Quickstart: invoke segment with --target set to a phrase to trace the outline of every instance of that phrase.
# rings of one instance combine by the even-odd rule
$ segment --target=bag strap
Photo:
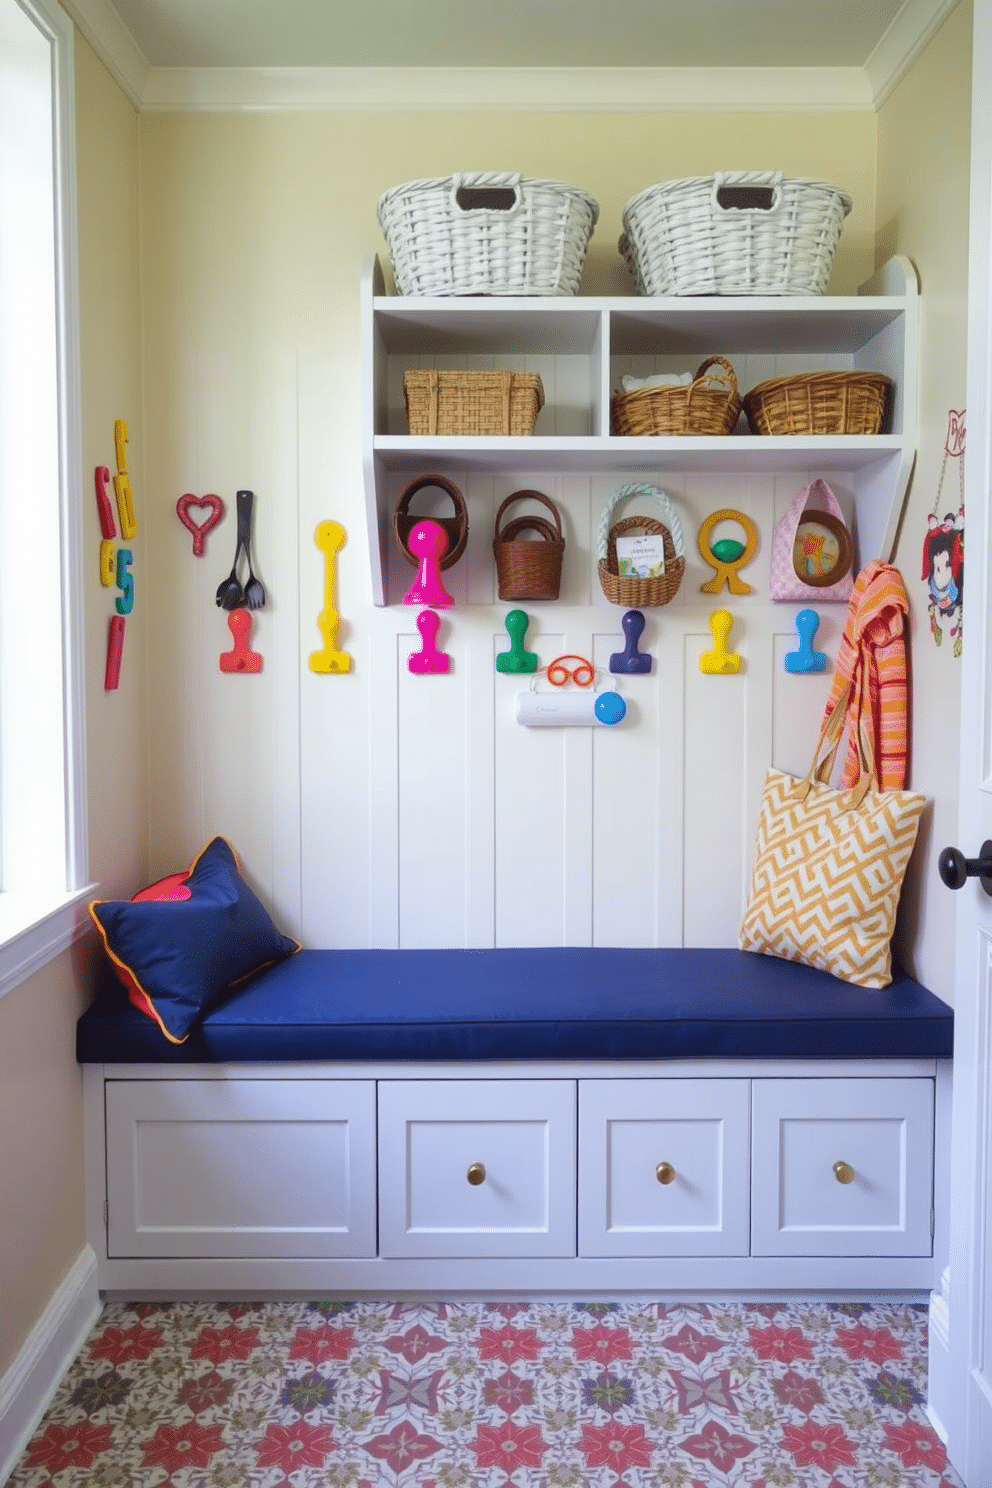
[[[824,505],[811,508],[815,510],[826,510],[843,522],[844,520],[843,512],[837,497],[827,482],[823,479],[818,477],[811,482],[805,489],[807,505],[815,490],[824,497]]]
[[[800,523],[809,506],[810,500],[814,490],[821,492],[825,500],[824,505],[812,507],[813,511],[827,511],[847,527],[841,506],[835,494],[823,478],[816,478],[800,490],[776,525],[775,530],[776,537],[787,542],[790,550]]]
[[[847,711],[853,691],[853,683],[849,681],[840,695],[835,706],[822,724],[808,772],[797,788],[795,793],[799,799],[805,800],[814,782],[824,784],[828,782],[847,721]],[[870,788],[879,789],[876,764],[870,738],[860,717],[853,733],[860,767],[858,781],[846,794],[846,803],[850,809],[859,807]]]

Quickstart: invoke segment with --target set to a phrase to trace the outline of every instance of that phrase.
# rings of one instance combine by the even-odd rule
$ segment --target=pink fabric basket
[[[793,557],[797,531],[804,516],[814,517],[819,512],[825,512],[835,519],[847,531],[842,511],[836,496],[824,480],[816,479],[800,491],[776,525],[771,548],[769,598],[774,601],[804,603],[847,602],[851,596],[853,585],[852,564],[838,581],[829,585],[814,585],[805,583],[796,572]]]

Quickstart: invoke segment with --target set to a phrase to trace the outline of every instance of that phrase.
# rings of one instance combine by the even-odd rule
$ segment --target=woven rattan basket
[[[730,362],[718,355],[703,361],[690,385],[646,387],[615,394],[611,402],[613,429],[617,435],[729,435],[736,425],[741,409],[741,401],[735,372]]]
[[[529,489],[514,492],[501,503],[495,519],[493,546],[500,600],[558,599],[565,545],[559,511],[555,504],[541,492]],[[530,498],[541,503],[552,513],[553,523],[536,513],[523,513],[503,523],[504,515],[511,503]]]
[[[448,539],[448,548],[441,561],[442,570],[450,567],[462,556],[468,539],[468,515],[464,497],[455,483],[438,473],[428,473],[417,478],[406,487],[395,506],[393,521],[394,533],[397,544],[405,559],[415,567],[418,561],[407,545],[410,534],[417,523],[426,519],[423,515],[412,514],[409,509],[412,497],[421,490],[437,488],[445,492],[451,499],[454,506],[454,515],[450,517],[429,517],[444,529]]]
[[[846,193],[824,182],[786,177],[779,172],[723,172],[714,175],[662,182],[649,187],[629,200],[623,214],[624,232],[618,244],[641,294],[649,295],[813,295],[825,292],[844,220],[853,203]]]
[[[665,605],[677,594],[685,569],[685,543],[680,521],[670,498],[658,488],[647,484],[637,483],[622,487],[606,502],[600,517],[597,540],[598,572],[604,596],[613,603],[637,607]],[[665,559],[665,574],[644,579],[620,574],[616,551],[617,536],[638,531],[661,535]],[[610,522],[615,510],[624,500],[635,496],[647,496],[658,506],[664,521],[635,513],[615,523]]]
[[[404,389],[410,434],[415,435],[451,435],[528,436],[533,434],[536,420],[544,401],[543,383],[539,374],[513,371],[456,371],[412,370],[404,373]]]
[[[819,372],[772,379],[756,386],[744,397],[744,409],[753,432],[764,435],[877,434],[883,429],[891,386],[890,380],[881,374],[865,372]]]
[[[598,202],[585,191],[559,182],[523,177],[516,173],[486,172],[417,180],[401,184],[381,195],[376,208],[387,241],[398,291],[404,295],[576,295],[589,240],[598,217]]]

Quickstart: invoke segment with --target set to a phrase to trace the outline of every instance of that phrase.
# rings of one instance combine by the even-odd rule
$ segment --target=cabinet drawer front
[[[566,1256],[575,1254],[575,1086],[573,1081],[481,1081],[386,1081],[379,1086],[379,1231],[381,1255],[398,1257]]]
[[[124,1081],[107,1083],[108,1253],[112,1256],[171,1257],[281,1257],[370,1256],[375,1254],[374,1168],[375,1088],[373,1081],[170,1080],[166,1081]]]
[[[928,1255],[932,1249],[931,1226],[933,1138],[933,1082],[928,1079],[755,1080],[753,1090],[752,1253],[758,1255]]]
[[[749,1239],[749,1082],[745,1080],[682,1080],[580,1081],[579,1253],[588,1256],[747,1255]]]

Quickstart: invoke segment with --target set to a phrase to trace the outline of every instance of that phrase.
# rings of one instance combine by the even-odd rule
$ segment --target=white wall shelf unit
[[[386,296],[379,259],[368,261],[362,285],[363,458],[374,602],[381,606],[400,597],[389,593],[387,551],[392,539],[393,477],[436,471],[457,478],[458,472],[616,475],[619,481],[701,473],[784,474],[792,472],[844,473],[852,487],[859,562],[891,556],[914,462],[917,436],[919,301],[916,273],[909,260],[897,256],[884,265],[856,296],[721,298],[417,298]],[[714,353],[731,359],[743,394],[767,378],[808,371],[862,369],[885,373],[895,386],[886,432],[876,436],[754,436],[742,418],[734,435],[722,437],[616,437],[610,433],[610,399],[624,371],[691,370]],[[504,367],[541,372],[547,398],[532,438],[412,437],[407,432],[401,374],[410,367]]]

